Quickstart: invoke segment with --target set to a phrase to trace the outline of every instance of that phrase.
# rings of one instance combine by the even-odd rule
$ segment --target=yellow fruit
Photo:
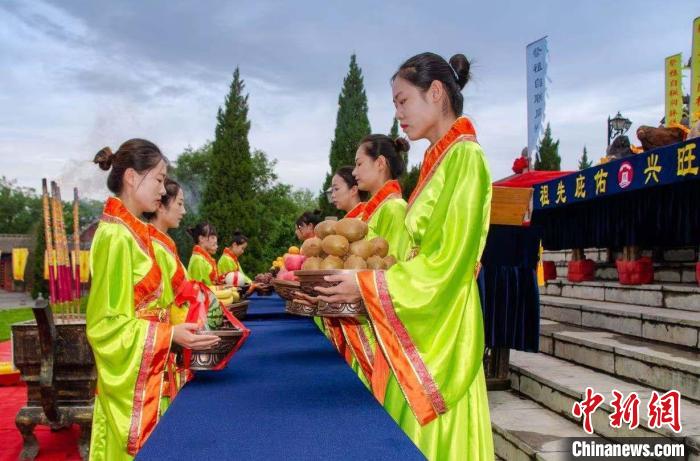
[[[314,232],[318,238],[323,239],[328,236],[335,234],[335,226],[338,221],[326,220],[316,225]]]
[[[308,257],[304,262],[302,266],[302,270],[319,270],[322,262],[322,259],[318,257]]]
[[[216,297],[220,299],[224,299],[229,297],[232,296],[233,291],[231,288],[229,288],[219,290],[215,289],[213,290]]]
[[[227,298],[220,298],[219,301],[220,304],[226,306],[233,303],[234,298],[235,297],[231,296]]]
[[[319,237],[314,237],[306,240],[302,245],[301,250],[301,254],[308,257],[316,257],[320,255],[322,247],[322,241]]]
[[[332,255],[325,258],[321,264],[320,269],[324,270],[343,269],[344,263],[342,259],[337,256]]]
[[[364,238],[367,234],[368,228],[367,224],[361,220],[356,218],[344,218],[337,222],[335,226],[335,233],[346,237],[349,242],[354,242]]]
[[[348,253],[349,247],[349,243],[347,239],[343,236],[339,235],[329,235],[323,239],[322,244],[322,249],[326,254],[340,257],[344,257]]]
[[[299,254],[300,252],[299,248],[296,246],[292,246],[288,249],[288,253],[291,254]]]
[[[385,269],[384,259],[379,256],[376,255],[371,257],[367,260],[367,266],[369,269],[378,270]]]
[[[357,270],[367,269],[367,264],[365,260],[361,257],[356,255],[350,255],[346,260],[344,264],[344,269]]]
[[[374,254],[382,258],[386,257],[389,249],[387,241],[379,237],[376,237],[370,241],[374,247]]]
[[[370,241],[364,240],[358,240],[360,241],[353,242],[350,246],[350,252],[352,255],[356,255],[366,260],[374,254],[374,247]]]

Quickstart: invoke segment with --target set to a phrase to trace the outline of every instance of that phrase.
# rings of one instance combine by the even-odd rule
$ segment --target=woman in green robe
[[[405,171],[404,155],[409,151],[409,143],[404,139],[400,138],[393,140],[388,136],[380,134],[366,136],[359,144],[355,157],[355,167],[352,173],[356,179],[359,190],[369,193],[370,197],[359,217],[368,224],[367,240],[379,237],[387,241],[389,248],[389,254],[400,260],[406,259],[407,233],[404,223],[407,203],[403,198],[401,188],[397,180]],[[342,320],[341,326],[345,338],[354,358],[351,365],[363,382],[374,390],[378,386],[385,386],[388,378],[388,369],[381,354],[376,354],[376,339],[368,320]],[[379,368],[379,373],[375,376],[374,369]]]
[[[162,275],[162,292],[156,304],[171,325],[177,325],[184,322],[187,314],[187,306],[178,306],[174,299],[187,280],[186,270],[179,257],[175,243],[166,232],[171,229],[177,229],[186,212],[184,202],[184,193],[178,183],[170,178],[166,178],[164,184],[166,193],[161,197],[155,212],[145,212],[144,216],[149,222],[149,232],[153,245],[155,258]],[[193,376],[189,369],[177,365],[176,353],[170,352],[166,368],[161,403],[161,412],[165,411],[180,390]]]
[[[86,315],[86,333],[94,355],[97,372],[97,383],[91,434],[90,460],[131,460],[143,445],[159,420],[167,359],[173,342],[190,349],[208,348],[220,341],[217,336],[193,334],[199,326],[188,323],[172,326],[157,303],[162,287],[162,273],[157,263],[147,224],[136,217],[155,210],[162,194],[166,171],[165,158],[153,143],[140,139],[133,139],[124,143],[114,155],[109,148],[102,149],[93,159],[102,169],[110,171],[107,182],[108,187],[115,195],[106,201],[103,214],[91,245],[90,266],[92,281]]]
[[[190,279],[204,283],[208,286],[217,285],[220,280],[216,261],[213,257],[218,248],[218,238],[214,226],[206,222],[202,222],[190,229],[188,231],[195,243],[192,252],[188,266],[188,274]]]
[[[491,181],[484,153],[476,141],[476,133],[470,121],[462,116],[463,102],[461,90],[469,79],[469,63],[463,55],[456,55],[448,62],[434,53],[425,53],[411,58],[402,65],[391,80],[397,120],[410,140],[426,139],[431,143],[424,157],[418,183],[409,200],[405,221],[410,247],[408,258],[385,271],[361,271],[355,276],[334,276],[327,279],[342,283],[330,289],[318,288],[326,302],[349,302],[364,301],[382,352],[391,370],[384,394],[378,396],[387,410],[428,459],[435,460],[486,460],[494,457],[486,386],[482,365],[484,334],[475,271],[486,241],[490,215]]]
[[[248,244],[248,238],[242,232],[238,230],[234,232],[232,242],[229,247],[225,247],[223,253],[218,262],[218,272],[222,278],[231,272],[235,273],[231,284],[235,286],[252,285],[252,280],[243,272],[238,258],[246,251]]]

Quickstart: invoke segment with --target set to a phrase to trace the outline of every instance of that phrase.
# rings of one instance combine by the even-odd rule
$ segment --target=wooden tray
[[[220,337],[221,341],[210,349],[194,351],[192,351],[190,369],[195,371],[210,370],[214,369],[234,348],[241,338],[244,333],[237,329],[220,329],[222,330],[202,331],[198,331],[194,334],[216,335]]]
[[[316,298],[319,294],[314,287],[331,287],[337,285],[337,282],[328,282],[323,278],[331,275],[354,274],[358,271],[352,270],[301,270],[295,272],[295,276],[300,279],[301,291]],[[367,312],[363,302],[353,303],[333,303],[331,304],[319,301],[317,307],[315,315],[321,317],[344,318],[352,318],[366,316]]]
[[[272,281],[272,285],[274,289],[281,298],[287,301],[292,301],[294,292],[300,290],[300,284],[299,282],[276,279]]]
[[[286,302],[285,307],[285,311],[290,314],[295,315],[307,317],[312,317],[316,316],[317,306],[311,306],[297,302],[292,300]]]
[[[249,301],[242,301],[238,302],[223,306],[225,308],[235,316],[238,320],[244,320],[247,316],[247,312],[249,304]]]

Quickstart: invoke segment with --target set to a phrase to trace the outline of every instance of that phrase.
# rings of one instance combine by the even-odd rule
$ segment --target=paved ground
[[[9,308],[18,307],[29,307],[34,303],[29,293],[21,293],[11,292],[0,290],[0,310]]]

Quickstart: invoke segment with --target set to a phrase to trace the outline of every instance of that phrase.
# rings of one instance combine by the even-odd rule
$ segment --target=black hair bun
[[[402,137],[398,137],[393,141],[396,151],[400,153],[403,152],[407,153],[410,149],[410,144],[407,139]]]
[[[466,57],[462,54],[456,54],[450,58],[449,63],[452,68],[456,73],[458,86],[463,89],[470,79],[470,63]]]
[[[114,155],[112,151],[109,147],[104,147],[94,156],[93,162],[99,165],[102,170],[107,171],[111,168],[113,161]]]

